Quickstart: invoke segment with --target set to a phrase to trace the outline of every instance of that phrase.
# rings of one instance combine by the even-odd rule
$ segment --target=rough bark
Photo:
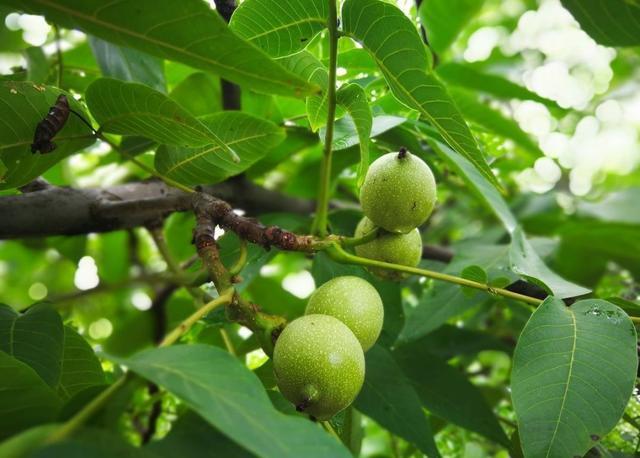
[[[0,239],[7,239],[61,235],[71,235],[113,231],[148,225],[174,212],[191,210],[191,195],[175,189],[155,180],[102,188],[80,189],[52,186],[36,191],[18,195],[0,197]],[[228,202],[235,208],[241,208],[249,214],[258,214],[272,212],[289,212],[307,215],[313,211],[313,202],[289,197],[263,188],[243,179],[234,179],[211,186],[206,186],[201,190]]]

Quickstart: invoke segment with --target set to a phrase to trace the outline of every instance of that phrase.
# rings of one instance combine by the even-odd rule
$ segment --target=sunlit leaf
[[[343,26],[345,33],[362,43],[372,54],[385,77],[390,88],[399,101],[416,110],[436,128],[445,140],[455,151],[469,160],[491,184],[499,186],[498,182],[485,160],[468,127],[445,88],[436,76],[430,72],[427,51],[414,25],[396,6],[379,0],[347,0],[343,6],[342,14]]]
[[[212,131],[217,132],[221,141],[233,149],[240,159],[239,163],[232,161],[226,152],[217,144],[209,145],[194,149],[175,146],[162,146],[156,154],[155,163],[156,169],[163,174],[184,184],[212,184],[241,173],[266,155],[284,139],[284,133],[282,129],[271,122],[240,112],[223,112],[199,118],[199,121]]]
[[[360,150],[360,163],[358,169],[358,185],[361,185],[368,169],[369,163],[369,139],[372,135],[372,127],[373,123],[372,114],[365,92],[362,87],[356,84],[348,84],[341,87],[336,94],[337,103],[345,107],[354,123],[359,138]]]
[[[278,57],[292,54],[304,48],[315,35],[326,27],[328,20],[328,2],[324,0],[246,0],[240,4],[234,13],[229,26],[237,35],[254,44],[271,56]]]
[[[155,0],[125,0],[106,4],[101,0],[2,0],[6,4],[30,13],[44,15],[51,21],[68,28],[78,28],[88,33],[121,46],[131,47],[161,58],[173,60],[223,76],[227,79],[266,93],[275,93],[298,97],[314,92],[315,88],[287,71],[254,46],[232,33],[218,13],[201,0],[189,0],[165,3],[160,8]]]

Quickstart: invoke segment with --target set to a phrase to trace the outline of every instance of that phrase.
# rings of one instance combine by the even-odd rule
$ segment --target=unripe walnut
[[[364,382],[365,364],[363,351],[359,341],[347,326],[338,319],[328,315],[313,314],[299,317],[287,325],[276,341],[273,357],[274,373],[278,387],[285,398],[294,404],[298,410],[309,414],[319,420],[326,420],[350,405],[358,394]]]
[[[382,300],[376,289],[368,282],[361,278],[353,276],[342,276],[334,278],[321,286],[310,296],[306,309],[306,314],[319,314],[330,315],[338,319],[348,326],[360,342],[365,352],[376,342],[381,331],[384,317],[384,310]]]
[[[402,149],[397,153],[389,153],[382,156],[372,163],[367,173],[360,191],[360,200],[364,214],[377,226],[394,233],[407,233],[424,223],[432,212],[436,201],[436,183],[432,172],[428,165],[419,158]]]
[[[413,267],[417,266],[421,259],[422,255],[422,241],[418,229],[414,228],[411,232],[404,234],[398,234],[390,233],[380,229],[375,239],[369,242],[356,246],[355,251],[358,256],[394,264],[398,264]],[[368,270],[375,275],[383,279],[400,280],[407,277],[407,274],[391,270],[373,267],[368,267]],[[376,228],[372,221],[365,216],[360,222],[356,228],[355,237],[362,237]]]

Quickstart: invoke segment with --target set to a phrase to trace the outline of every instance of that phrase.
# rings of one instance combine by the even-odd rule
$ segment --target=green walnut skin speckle
[[[351,404],[359,392],[364,382],[365,366],[364,354],[360,343],[348,327],[338,319],[328,315],[313,314],[300,317],[288,324],[276,341],[273,357],[274,373],[280,392],[298,409],[320,420],[327,420]]]
[[[382,156],[372,163],[367,173],[360,191],[360,200],[364,214],[379,227],[394,233],[407,233],[425,222],[433,210],[436,200],[436,183],[432,172],[428,165],[419,158],[402,149],[399,153],[389,153]]]
[[[321,286],[311,295],[306,308],[306,314],[321,314],[333,316],[347,325],[359,341],[364,351],[372,347],[376,341],[382,328],[384,316],[383,302],[376,289],[368,282],[361,278],[353,276],[342,276],[332,279]]]
[[[385,262],[413,267],[417,266],[421,259],[422,253],[422,242],[420,234],[416,227],[411,232],[404,234],[396,234],[379,230],[376,238],[370,242],[356,246],[355,251],[358,256]],[[373,274],[383,279],[400,280],[407,277],[407,274],[395,271],[379,268],[368,267],[368,270]],[[355,237],[361,237],[370,232],[376,227],[371,220],[365,217],[359,222],[355,232]]]

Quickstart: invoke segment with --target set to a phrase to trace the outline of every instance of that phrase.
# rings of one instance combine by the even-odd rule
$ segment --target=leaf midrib
[[[419,107],[419,111],[433,124],[438,128],[441,134],[447,140],[449,144],[453,146],[462,152],[467,152],[448,132],[429,112],[425,110],[421,103],[417,100],[413,96],[393,73],[389,71],[388,67],[384,63],[375,53],[371,52],[370,53],[373,57],[385,75],[392,79],[396,84],[409,99]],[[495,184],[497,181],[495,177],[485,169],[486,164],[479,161],[472,154],[468,153],[466,155],[474,164],[477,168]],[[350,32],[344,34],[359,42],[363,41]],[[480,153],[479,150],[475,149]]]
[[[219,145],[215,145],[211,148],[209,148],[198,153],[174,164],[171,168],[167,169],[165,173],[170,174],[177,169],[182,167],[199,158],[206,154],[207,154],[224,149]],[[239,143],[269,136],[274,134],[272,133],[265,133],[256,135],[253,136],[245,137],[230,141],[225,143],[227,146],[234,145]]]
[[[35,2],[46,6],[75,18],[79,18],[119,33],[140,39],[149,43],[175,51],[191,57],[198,60],[250,77],[284,87],[289,86],[280,81],[265,77],[259,73],[252,73],[225,64],[217,60],[211,59],[170,44],[166,42],[154,39],[144,34],[137,33],[125,28],[119,27],[112,23],[102,21],[95,16],[82,13],[72,9],[67,8],[45,0],[32,0]],[[256,48],[257,53],[261,51]]]
[[[573,367],[575,360],[575,355],[577,339],[577,327],[575,315],[571,309],[567,307],[567,311],[572,320],[573,336],[573,340],[569,365],[569,370],[564,392],[562,398],[562,403],[561,403],[553,434],[549,442],[549,446],[545,457],[548,458],[554,445],[554,441],[558,431],[561,419],[568,394],[572,376]]]

